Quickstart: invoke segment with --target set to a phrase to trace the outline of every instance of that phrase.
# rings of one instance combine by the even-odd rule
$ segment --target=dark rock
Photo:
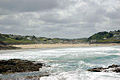
[[[6,73],[10,73],[21,72],[28,72],[35,71],[39,71],[39,68],[42,68],[42,66],[46,65],[42,63],[36,63],[36,64],[31,61],[25,60],[15,59],[11,59],[9,60],[0,60],[0,74]]]
[[[45,74],[37,76],[29,76],[25,77],[25,79],[36,80],[40,80],[40,78],[45,76],[49,76],[48,73]]]
[[[18,49],[22,49],[20,47],[16,47],[7,45],[0,45],[0,50],[5,50]]]
[[[99,68],[88,69],[88,71],[95,72],[100,72],[105,69],[101,67],[97,67]]]
[[[110,68],[120,67],[120,65],[116,65],[114,64],[110,66],[107,67]]]
[[[119,68],[115,68],[114,70],[111,71],[119,73],[120,71],[120,67]]]
[[[0,45],[7,45],[7,44],[1,41],[0,40]]]
[[[110,71],[119,73],[120,71],[120,65],[116,65],[114,64],[110,66],[109,66],[106,68],[100,67],[96,68],[88,69],[88,71],[95,72],[110,72]]]
[[[0,42],[0,50],[13,49],[21,49],[18,47],[11,46],[1,41]]]

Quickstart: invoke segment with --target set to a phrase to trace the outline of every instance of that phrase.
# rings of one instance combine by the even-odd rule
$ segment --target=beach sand
[[[12,45],[16,47],[21,47],[23,49],[29,49],[42,48],[59,48],[72,47],[89,47],[102,46],[116,46],[120,45],[120,44],[115,43],[105,44],[92,44],[83,43],[79,44],[34,44],[20,45]]]

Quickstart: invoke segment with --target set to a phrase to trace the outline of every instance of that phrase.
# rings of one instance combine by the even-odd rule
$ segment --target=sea
[[[29,60],[31,61],[42,62],[46,64],[46,65],[50,65],[52,67],[43,67],[40,71],[34,72],[16,73],[14,74],[3,74],[5,75],[0,74],[0,80],[120,80],[120,73],[110,72],[90,72],[86,70],[89,69],[97,67],[107,67],[110,65],[115,64],[120,65],[120,46],[108,46],[106,47],[85,47],[67,48],[58,48],[40,49],[30,49],[12,50],[1,50],[0,53],[0,60],[17,59]],[[49,76],[39,77],[36,76],[38,76],[44,72],[50,73],[49,74]],[[33,76],[33,78],[24,78],[27,76]],[[36,77],[34,77],[35,75]]]

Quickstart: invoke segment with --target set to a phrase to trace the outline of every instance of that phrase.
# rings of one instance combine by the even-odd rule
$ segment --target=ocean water
[[[120,80],[120,73],[108,72],[89,72],[86,70],[91,68],[98,67],[106,67],[113,64],[117,64],[120,65],[120,46],[111,46],[109,47],[88,47],[70,48],[65,48],[47,49],[38,49],[20,50],[4,51],[0,51],[0,58],[1,60],[14,59],[22,59],[41,62],[47,63],[45,64],[52,66],[50,67],[45,67],[39,71],[37,72],[24,73],[20,73],[5,75],[0,75],[0,79],[1,78],[4,80],[10,80],[11,77],[11,80]],[[21,77],[30,76],[37,76],[41,74],[41,72],[42,72],[46,71],[44,72],[48,71],[50,75],[50,76],[33,79],[27,79]],[[12,79],[13,78],[15,79]]]

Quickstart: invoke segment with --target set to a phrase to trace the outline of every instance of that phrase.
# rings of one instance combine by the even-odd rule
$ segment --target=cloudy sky
[[[70,38],[76,38],[87,37],[97,32],[101,31],[105,31],[116,30],[120,29],[120,0],[0,0],[0,32],[3,33],[19,34],[24,35],[33,35],[45,37],[49,37]]]

